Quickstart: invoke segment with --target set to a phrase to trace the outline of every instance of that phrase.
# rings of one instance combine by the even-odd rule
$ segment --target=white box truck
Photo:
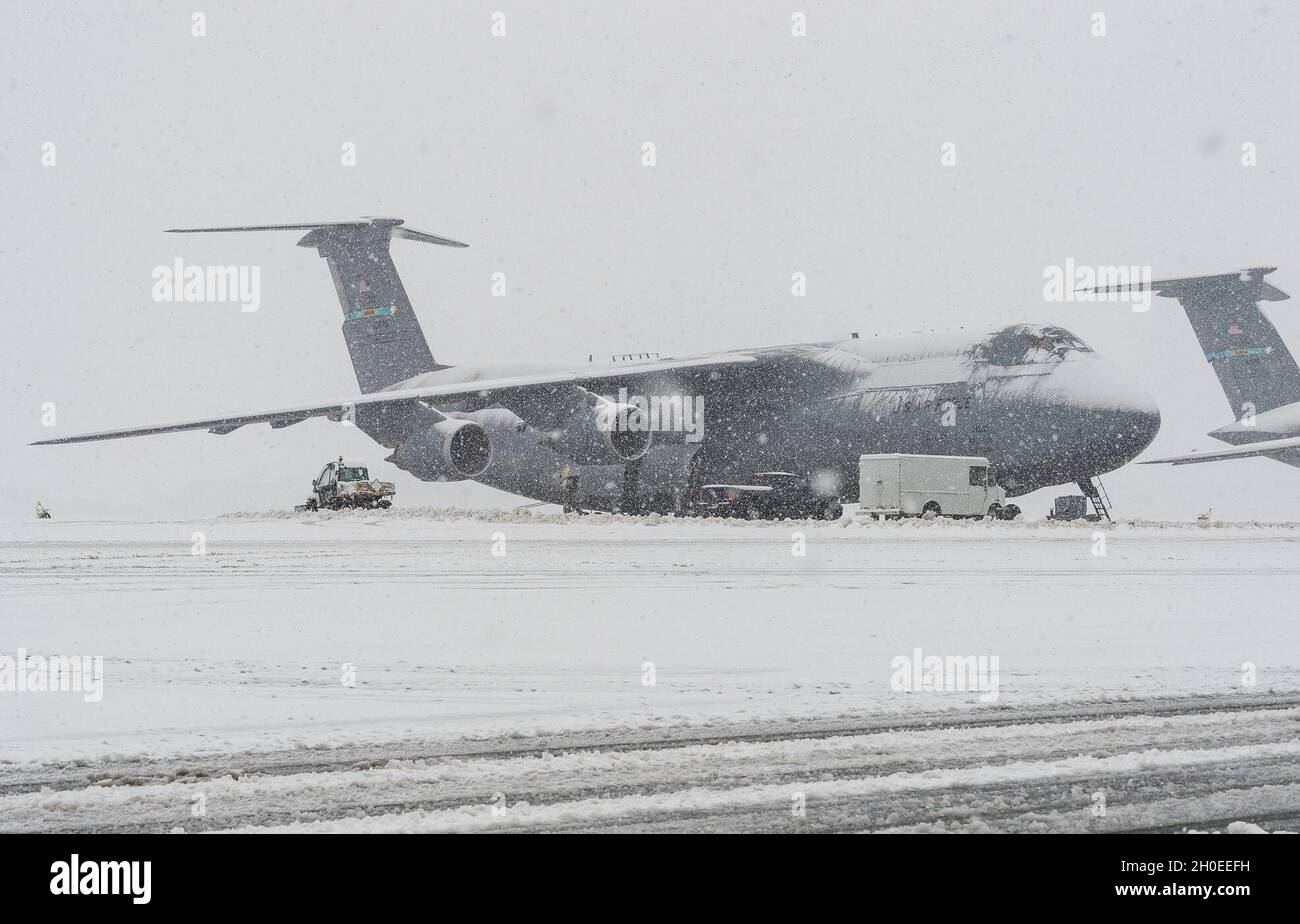
[[[860,504],[857,517],[890,518],[910,516],[992,517],[1011,520],[1020,513],[1019,507],[1005,503],[1005,490],[999,485],[987,459],[983,457],[893,454],[870,454],[860,456]]]

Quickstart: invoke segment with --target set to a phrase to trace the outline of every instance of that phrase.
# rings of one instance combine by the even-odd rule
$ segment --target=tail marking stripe
[[[355,320],[380,316],[389,316],[397,314],[400,310],[400,306],[382,306],[379,307],[356,310],[346,313],[344,317],[345,320]]]
[[[1273,347],[1269,346],[1268,347],[1243,348],[1213,352],[1207,352],[1205,355],[1207,360],[1212,362],[1217,359],[1221,359],[1235,357],[1265,355],[1269,354],[1273,352]]]

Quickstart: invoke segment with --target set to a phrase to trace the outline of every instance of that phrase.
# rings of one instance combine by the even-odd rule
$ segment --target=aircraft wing
[[[533,408],[548,394],[560,395],[569,387],[589,385],[598,389],[602,382],[623,381],[648,374],[692,370],[700,372],[754,362],[754,356],[743,354],[724,354],[700,358],[630,363],[613,366],[446,383],[401,390],[386,390],[338,401],[286,408],[250,414],[240,414],[115,430],[107,430],[37,441],[31,445],[69,444],[203,429],[222,436],[248,424],[268,423],[274,428],[283,428],[317,416],[341,422],[359,409],[370,407],[380,410],[384,407],[408,402],[468,399],[483,407],[496,404],[515,410],[514,403],[522,409]],[[520,416],[531,416],[526,409]]]
[[[1279,458],[1279,454],[1285,453],[1289,455],[1300,453],[1300,436],[1259,442],[1221,449],[1211,450],[1164,458],[1141,461],[1137,464],[1168,464],[1179,465],[1264,456]],[[1290,461],[1290,458],[1282,457],[1281,461]]]

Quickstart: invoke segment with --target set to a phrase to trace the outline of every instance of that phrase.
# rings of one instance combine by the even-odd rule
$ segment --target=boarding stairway
[[[1098,518],[1113,522],[1110,512],[1111,502],[1099,476],[1086,480],[1081,480],[1077,482],[1078,487],[1091,503],[1094,513]]]

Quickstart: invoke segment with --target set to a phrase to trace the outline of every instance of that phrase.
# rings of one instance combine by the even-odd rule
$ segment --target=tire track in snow
[[[1300,692],[1156,698],[1129,701],[982,707],[825,720],[799,720],[729,724],[724,726],[687,726],[650,731],[594,730],[552,735],[421,742],[364,743],[331,748],[297,748],[267,752],[161,758],[147,757],[0,766],[0,796],[47,789],[79,788],[88,785],[137,785],[186,777],[199,778],[238,774],[287,774],[331,771],[381,765],[391,760],[524,756],[581,751],[660,749],[702,744],[773,741],[874,734],[879,732],[1062,723],[1142,715],[1155,717],[1264,710],[1300,706]]]
[[[427,825],[476,830],[882,830],[941,824],[960,830],[1113,830],[1214,824],[1207,812],[1249,808],[1249,820],[1284,819],[1300,814],[1300,696],[1190,697],[1121,704],[1075,704],[874,719],[871,723],[826,722],[684,730],[668,735],[586,733],[526,741],[459,742],[439,749],[365,745],[259,769],[254,754],[236,779],[218,779],[220,761],[161,772],[164,762],[134,767],[137,774],[75,785],[64,776],[61,791],[31,792],[32,778],[7,783],[28,789],[0,798],[0,830],[126,831],[207,830],[323,822],[335,825]],[[801,789],[809,792],[805,817],[789,817],[788,800]],[[1107,792],[1108,816],[1091,818],[1091,792]],[[191,799],[206,790],[207,816],[191,817]],[[490,812],[497,791],[504,793],[502,817]],[[770,794],[756,808],[744,797],[760,791]],[[930,785],[936,774],[947,776],[944,786]],[[1236,793],[1238,801],[1225,806],[1224,793]],[[1064,775],[1061,766],[1085,762]],[[1242,804],[1241,792],[1260,797]]]

